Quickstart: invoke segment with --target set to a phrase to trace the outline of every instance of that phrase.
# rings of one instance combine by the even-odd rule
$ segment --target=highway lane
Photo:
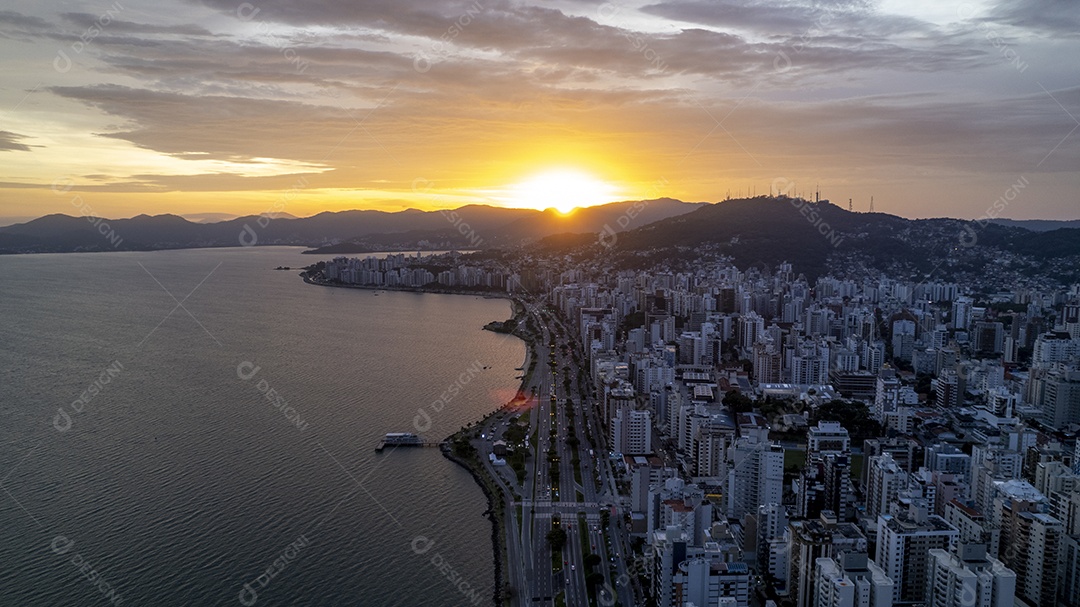
[[[606,435],[592,400],[581,392],[577,377],[578,368],[571,356],[562,354],[562,346],[578,347],[576,343],[568,342],[565,328],[544,318],[535,304],[526,305],[541,330],[532,357],[536,365],[525,392],[536,400],[528,415],[529,436],[536,438],[536,451],[525,460],[526,480],[520,486],[510,467],[498,467],[493,474],[510,496],[513,487],[521,498],[519,502],[507,501],[507,556],[512,570],[508,576],[516,590],[514,604],[542,607],[554,606],[554,597],[564,591],[567,607],[588,607],[585,556],[590,552],[599,555],[602,565],[596,569],[604,575],[604,587],[613,588],[624,607],[641,605],[632,586],[615,583],[618,576],[628,574],[624,559],[630,554],[623,534],[615,528],[619,515],[611,516],[611,536],[615,541],[613,549],[609,550],[600,527],[600,512],[606,503],[617,502],[611,466],[604,443]],[[551,552],[546,537],[552,526],[552,515],[559,515],[568,537],[561,556],[562,571],[553,572]],[[554,446],[559,459],[560,493],[552,493],[547,453],[549,446]],[[565,443],[571,426],[579,441],[581,484],[575,481],[572,447]],[[563,384],[564,367],[569,367],[570,389]],[[502,432],[494,423],[488,444]],[[573,408],[572,421],[565,410],[568,397]],[[584,526],[578,522],[577,512],[584,512],[586,519]],[[554,366],[551,357],[553,336],[556,340]],[[614,577],[609,569],[616,554]],[[516,509],[519,505],[521,509],[520,528]],[[555,441],[550,436],[551,427],[556,429]],[[599,605],[612,605],[610,598]],[[590,435],[599,444],[589,444]],[[587,544],[583,550],[581,537]]]
[[[630,552],[616,548],[615,553],[624,555],[615,557],[616,575],[611,574],[612,554],[605,545],[600,527],[600,505],[598,501],[597,483],[594,473],[602,470],[595,456],[596,450],[600,446],[600,458],[605,459],[603,445],[593,445],[588,440],[589,435],[600,441],[604,435],[603,429],[596,420],[596,412],[581,404],[587,402],[577,382],[571,379],[569,392],[565,392],[565,382],[556,382],[557,390],[561,387],[565,393],[558,393],[560,427],[573,427],[581,442],[579,449],[581,483],[574,486],[581,491],[582,507],[577,509],[585,513],[587,522],[585,526],[576,525],[573,537],[575,544],[567,553],[569,561],[577,567],[576,575],[572,576],[570,598],[580,597],[587,602],[585,577],[587,570],[584,564],[584,556],[588,553],[595,553],[602,559],[598,571],[603,575],[605,584],[596,590],[603,592],[616,592],[623,605],[637,605],[631,586],[619,588],[615,578],[621,575],[623,580],[628,579],[624,558]],[[570,345],[564,337],[559,338],[556,347],[557,369],[562,373],[568,366],[575,379],[577,366],[573,363],[572,357],[561,354],[563,345]],[[567,460],[572,460],[572,447],[564,446],[563,457]],[[567,462],[563,476],[573,474],[573,462]],[[581,533],[585,535],[588,547],[582,550],[578,537]],[[566,401],[568,397],[573,414],[572,420],[566,413]],[[600,594],[604,603],[613,604],[611,595]],[[566,435],[565,430],[559,437],[565,441]],[[589,454],[590,448],[595,454]]]

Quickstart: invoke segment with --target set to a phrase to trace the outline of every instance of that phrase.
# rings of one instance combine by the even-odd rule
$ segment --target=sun
[[[580,170],[568,169],[547,170],[509,187],[508,202],[511,206],[541,210],[553,208],[565,215],[575,209],[608,203],[617,200],[620,191],[616,187]]]

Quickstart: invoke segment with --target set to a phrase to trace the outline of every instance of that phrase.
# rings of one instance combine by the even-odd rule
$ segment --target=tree
[[[730,409],[734,413],[746,413],[753,410],[754,401],[736,390],[730,390],[724,396],[722,403]]]
[[[560,527],[554,527],[547,533],[546,538],[550,546],[552,551],[560,551],[565,545],[567,538],[567,534],[565,530]]]
[[[834,400],[819,407],[812,415],[811,424],[815,424],[820,420],[841,422],[844,428],[848,430],[852,440],[859,442],[868,438],[874,438],[882,435],[882,429],[881,424],[872,418],[866,405],[862,403]]]
[[[585,566],[591,570],[593,568],[600,564],[601,560],[600,556],[594,553],[590,553],[584,557],[584,562]]]

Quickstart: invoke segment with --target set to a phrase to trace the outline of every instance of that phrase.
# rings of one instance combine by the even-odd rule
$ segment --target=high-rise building
[[[959,406],[963,404],[963,393],[959,376],[953,369],[944,369],[936,379],[935,377],[932,381],[937,406],[944,408],[951,408]]]
[[[727,471],[727,455],[728,447],[734,437],[734,429],[728,424],[726,420],[710,418],[697,424],[693,431],[691,446],[693,476],[697,479],[715,479],[716,483],[722,482]]]
[[[1048,506],[1044,496],[1029,494],[1035,489],[1023,481],[1011,481],[1017,490],[1000,495],[994,500],[1000,533],[999,557],[1005,565],[1016,573],[1016,595],[1034,605],[1054,605],[1058,590],[1058,559],[1062,546],[1064,526],[1062,522],[1045,512]],[[1023,496],[1017,492],[1021,489],[1027,491]],[[1022,483],[1028,487],[1023,488],[1017,483]]]
[[[959,474],[967,484],[972,482],[972,473],[971,456],[962,452],[957,446],[947,443],[926,446],[924,465],[932,471],[936,471]]]
[[[636,410],[626,407],[620,407],[611,422],[611,443],[613,452],[629,455],[640,455],[652,453],[652,434],[651,413],[646,410]]]
[[[1041,410],[1041,421],[1052,428],[1064,428],[1066,425],[1080,423],[1080,370],[1067,368],[1062,365],[1056,365],[1040,380],[1041,384],[1036,405]]]
[[[687,484],[680,477],[666,479],[663,484],[654,486],[650,490],[648,499],[647,522],[647,534],[651,535],[656,531],[676,527],[684,533],[693,546],[702,546],[706,538],[706,533],[713,519],[712,503],[705,499],[705,491],[695,484]]]
[[[910,472],[917,467],[916,452],[921,448],[918,442],[909,438],[893,437],[891,438],[872,438],[864,440],[863,447],[864,461],[868,462],[869,458],[887,453],[891,455],[892,459],[906,472]],[[864,465],[861,479],[863,487],[867,487],[869,483],[869,465]]]
[[[850,437],[848,431],[837,421],[820,421],[817,425],[808,429],[806,464],[801,472],[797,485],[796,515],[805,518],[815,518],[826,509],[843,519],[848,518],[853,492],[850,477]]]
[[[787,543],[784,536],[788,523],[787,514],[784,506],[779,503],[760,505],[757,512],[756,549],[757,568],[765,578],[769,579],[774,589],[779,593],[787,593],[788,559]]]
[[[791,383],[801,385],[820,385],[828,382],[830,363],[830,352],[828,346],[811,340],[806,340],[800,344],[792,358],[790,372]]]
[[[753,379],[759,383],[780,383],[782,368],[782,357],[779,348],[772,339],[766,339],[755,342],[753,350]]]
[[[782,501],[784,448],[778,444],[768,444],[745,436],[739,438],[731,448],[729,459],[731,466],[728,472],[727,515],[728,519],[741,519],[748,514],[755,513],[760,504],[777,504]]]
[[[632,511],[636,513],[648,513],[649,491],[652,486],[661,484],[668,479],[677,477],[677,469],[665,466],[663,460],[654,456],[626,456],[625,458],[631,479],[631,489],[630,494]]]
[[[765,330],[764,319],[755,312],[750,313],[739,317],[738,325],[739,345],[746,353],[752,351],[753,345],[757,342],[759,337],[763,335]]]
[[[930,559],[929,551],[933,549],[946,550],[958,536],[958,530],[939,516],[928,514],[925,503],[920,504],[916,501],[912,503],[908,511],[900,513],[896,516],[885,514],[878,516],[878,535],[875,561],[895,583],[894,604],[921,603],[925,597]]]
[[[885,350],[884,342],[880,340],[877,340],[867,343],[865,348],[861,354],[861,358],[867,371],[876,374],[884,364]]]
[[[929,578],[927,586],[926,607],[1013,607],[1017,576],[1000,561],[986,555],[986,546],[978,544],[966,544],[960,543],[955,554],[942,549],[931,549]]]
[[[832,512],[823,512],[818,519],[794,521],[789,524],[787,538],[790,544],[788,586],[795,601],[795,607],[812,607],[816,594],[816,583],[815,566],[818,558],[833,558],[839,551],[867,553],[867,539],[854,524],[848,523],[838,523]]]
[[[1063,306],[1061,318],[1061,323],[1073,339],[1080,339],[1080,303],[1076,303],[1074,299],[1074,303],[1067,304]]]
[[[1072,605],[1080,604],[1080,535],[1071,535],[1067,534],[1062,536],[1061,551],[1059,555],[1059,576],[1060,580],[1059,597],[1059,604]]]
[[[893,603],[893,581],[864,553],[839,551],[835,558],[816,558],[815,581],[815,596],[812,607],[891,607]]]
[[[952,312],[951,319],[953,328],[962,331],[966,331],[970,326],[972,321],[973,307],[973,300],[969,297],[962,296],[955,299],[952,306]]]
[[[851,464],[849,455],[826,454],[822,459],[823,463],[822,471],[823,493],[822,508],[832,511],[842,520],[854,520],[854,489],[850,476]]]
[[[749,570],[745,563],[735,562],[730,553],[716,542],[705,542],[701,547],[695,547],[686,534],[677,527],[672,526],[653,534],[652,543],[653,551],[652,586],[655,590],[656,604],[660,607],[682,607],[689,604],[702,605],[730,605],[734,607],[749,607]]]
[[[736,562],[727,562],[710,553],[706,545],[706,552],[699,556],[695,556],[679,563],[672,577],[672,607],[688,605],[719,605],[722,598],[735,599],[731,607],[749,607],[749,571],[746,563]]]
[[[959,532],[959,542],[964,543],[986,545],[989,555],[997,555],[999,551],[1000,530],[970,503],[965,503],[958,500],[952,500],[945,504],[943,518],[950,524],[957,528]]]
[[[918,404],[918,396],[912,387],[902,385],[897,377],[894,369],[886,365],[881,368],[877,376],[872,414],[875,419],[884,424],[888,420],[888,415],[903,406],[913,406]]]
[[[894,357],[907,362],[911,362],[914,348],[916,326],[914,321],[906,319],[899,319],[892,322],[892,348]]]
[[[973,340],[973,347],[976,352],[985,356],[991,356],[1003,353],[1004,347],[1004,328],[1002,322],[979,322],[975,324]]]
[[[1048,366],[1054,363],[1064,363],[1076,360],[1080,353],[1080,340],[1063,331],[1053,331],[1038,335],[1033,345],[1032,366]]]
[[[881,455],[870,457],[868,464],[868,481],[866,501],[866,514],[873,519],[877,519],[878,515],[888,513],[890,505],[896,498],[898,493],[907,481],[907,474],[897,463],[889,453]]]
[[[634,409],[636,405],[636,393],[631,383],[617,381],[613,387],[604,389],[605,406],[603,409],[605,424],[610,424],[619,410],[625,408],[630,409]]]
[[[830,452],[839,455],[850,454],[850,434],[838,421],[819,421],[817,425],[809,428],[807,436],[807,459],[823,455]]]

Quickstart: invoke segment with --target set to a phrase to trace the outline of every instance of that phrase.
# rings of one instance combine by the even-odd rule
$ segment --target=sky
[[[0,218],[27,218],[56,213],[127,217],[143,213],[309,214],[350,209],[438,209],[473,204],[551,207],[619,200],[666,197],[709,202],[772,191],[826,198],[864,212],[873,196],[875,210],[908,217],[1076,219],[1080,217],[1080,15],[1074,0],[686,0],[521,2],[502,0],[153,0],[41,1],[0,7]]]

